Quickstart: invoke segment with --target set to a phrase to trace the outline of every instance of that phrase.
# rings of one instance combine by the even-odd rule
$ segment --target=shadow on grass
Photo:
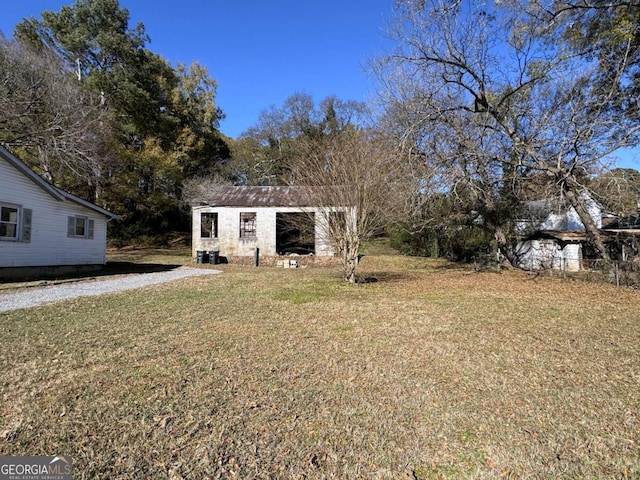
[[[159,272],[165,272],[174,270],[182,266],[181,264],[172,264],[140,263],[120,261],[108,261],[104,268],[98,271],[94,272],[92,276],[102,276],[126,274],[139,274]]]
[[[358,278],[358,284],[368,284],[381,282],[382,283],[398,283],[403,282],[415,277],[416,276],[409,273],[395,272],[376,271],[365,274]]]
[[[359,279],[358,283],[364,284],[380,282],[385,283],[399,283],[414,279],[424,274],[453,273],[467,274],[478,273],[487,273],[500,274],[505,270],[504,266],[499,269],[493,268],[476,268],[473,263],[446,261],[435,263],[435,262],[408,264],[404,270],[381,270],[377,271],[373,270],[368,271],[364,271]]]
[[[33,286],[38,283],[62,283],[87,280],[98,278],[106,279],[120,275],[153,273],[158,272],[165,272],[172,271],[184,265],[178,264],[140,263],[121,261],[108,261],[105,266],[100,269],[95,270],[61,273],[43,273],[36,275],[27,275],[17,278],[9,278],[0,280],[0,284],[3,284],[10,288],[13,285],[24,286],[21,284],[28,284],[25,286]]]
[[[435,265],[428,267],[433,271],[453,271],[468,272],[474,270],[474,264],[472,263],[460,261],[449,261],[444,263]]]

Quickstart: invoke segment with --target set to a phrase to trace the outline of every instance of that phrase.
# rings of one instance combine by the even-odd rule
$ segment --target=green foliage
[[[366,107],[361,103],[353,101],[343,101],[334,96],[330,96],[324,99],[317,105],[309,94],[295,93],[285,100],[281,107],[272,106],[261,113],[257,124],[243,133],[240,139],[235,142],[231,162],[226,167],[230,176],[235,183],[245,185],[276,185],[290,183],[290,167],[302,150],[306,149],[310,143],[318,144],[328,137],[357,127],[366,114]]]
[[[41,20],[27,18],[16,27],[15,37],[22,43],[43,52],[54,52],[66,66],[68,75],[74,75],[84,89],[99,98],[102,111],[108,112],[113,139],[109,146],[111,163],[100,167],[94,198],[88,198],[119,214],[121,219],[111,225],[111,234],[130,236],[188,229],[188,213],[181,205],[181,187],[184,180],[191,177],[220,173],[223,163],[229,158],[229,148],[217,129],[223,114],[216,102],[216,81],[211,78],[206,68],[198,64],[172,66],[164,59],[147,48],[148,37],[142,24],[129,28],[129,10],[120,7],[118,0],[78,0],[74,5],[63,7],[59,12],[43,11]],[[67,175],[73,176],[74,172],[71,167]]]
[[[611,88],[618,88],[618,94],[611,102],[610,106],[613,112],[623,112],[629,117],[638,120],[638,112],[636,99],[640,91],[640,31],[637,27],[640,23],[640,10],[637,3],[626,4],[622,1],[620,4],[596,1],[588,8],[580,8],[570,4],[560,10],[564,16],[557,24],[564,26],[563,36],[567,39],[574,52],[598,63],[598,73],[594,79],[599,88],[604,91]]]
[[[479,255],[488,253],[495,249],[494,241],[489,231],[477,225],[452,225],[445,228],[428,228],[418,232],[411,232],[407,228],[397,227],[392,228],[389,233],[391,247],[406,255],[439,258],[446,258],[458,261],[469,262]]]
[[[410,232],[408,229],[401,226],[391,227],[388,233],[391,248],[392,248],[405,255],[431,257],[438,257],[440,252],[439,248],[431,249],[433,243],[429,242],[430,232],[426,231],[416,232]],[[437,235],[435,239],[437,243]]]

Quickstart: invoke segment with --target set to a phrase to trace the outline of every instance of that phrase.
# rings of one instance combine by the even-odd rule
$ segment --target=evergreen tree
[[[150,235],[163,231],[187,228],[188,213],[181,209],[180,194],[182,181],[191,176],[218,172],[229,155],[228,147],[217,129],[223,115],[216,103],[216,82],[210,78],[206,68],[198,64],[173,66],[145,46],[149,40],[142,23],[130,28],[128,10],[119,6],[118,0],[78,0],[74,5],[63,7],[59,12],[43,11],[41,21],[30,17],[16,27],[15,36],[19,41],[43,52],[54,52],[83,87],[99,98],[101,107],[108,115],[114,136],[111,151],[116,159],[97,181],[101,197],[92,199],[120,214],[120,221],[114,224],[113,233],[123,236]]]

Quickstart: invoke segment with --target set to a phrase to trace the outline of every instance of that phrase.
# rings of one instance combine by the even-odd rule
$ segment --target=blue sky
[[[297,92],[310,93],[317,102],[330,95],[335,95],[343,100],[364,101],[373,95],[373,83],[365,70],[366,63],[390,45],[383,34],[392,14],[394,0],[182,0],[120,0],[120,5],[130,11],[131,26],[138,22],[143,23],[151,40],[149,48],[174,64],[178,62],[188,64],[197,61],[208,68],[211,77],[219,82],[217,101],[227,117],[221,124],[221,132],[236,139],[242,132],[256,123],[260,112],[273,105],[280,106],[286,98]],[[9,37],[17,22],[30,15],[40,19],[43,10],[59,11],[62,6],[74,4],[74,0],[23,0],[6,2],[0,16],[0,30]],[[619,152],[620,166],[640,169],[640,154],[636,151]]]
[[[151,40],[149,48],[174,64],[178,62],[187,64],[197,61],[208,68],[211,77],[219,82],[217,100],[227,117],[221,124],[222,133],[234,138],[256,123],[260,112],[272,105],[280,106],[286,98],[297,92],[310,93],[317,102],[330,95],[335,95],[341,99],[363,101],[369,96],[372,83],[363,69],[367,60],[383,50],[385,43],[384,28],[392,12],[394,0],[120,0],[120,6],[129,9],[132,26],[139,21],[143,23]],[[59,11],[62,6],[74,4],[74,0],[23,0],[6,2],[0,16],[0,31],[10,37],[17,22],[30,15],[41,19],[41,12],[46,10]]]

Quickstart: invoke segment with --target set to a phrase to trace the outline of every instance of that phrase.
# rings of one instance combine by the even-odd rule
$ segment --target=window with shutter
[[[70,238],[80,238],[93,239],[94,221],[82,216],[68,216],[68,229],[67,236]]]
[[[67,236],[72,239],[75,235],[75,217],[69,215],[68,220],[68,227]]]

